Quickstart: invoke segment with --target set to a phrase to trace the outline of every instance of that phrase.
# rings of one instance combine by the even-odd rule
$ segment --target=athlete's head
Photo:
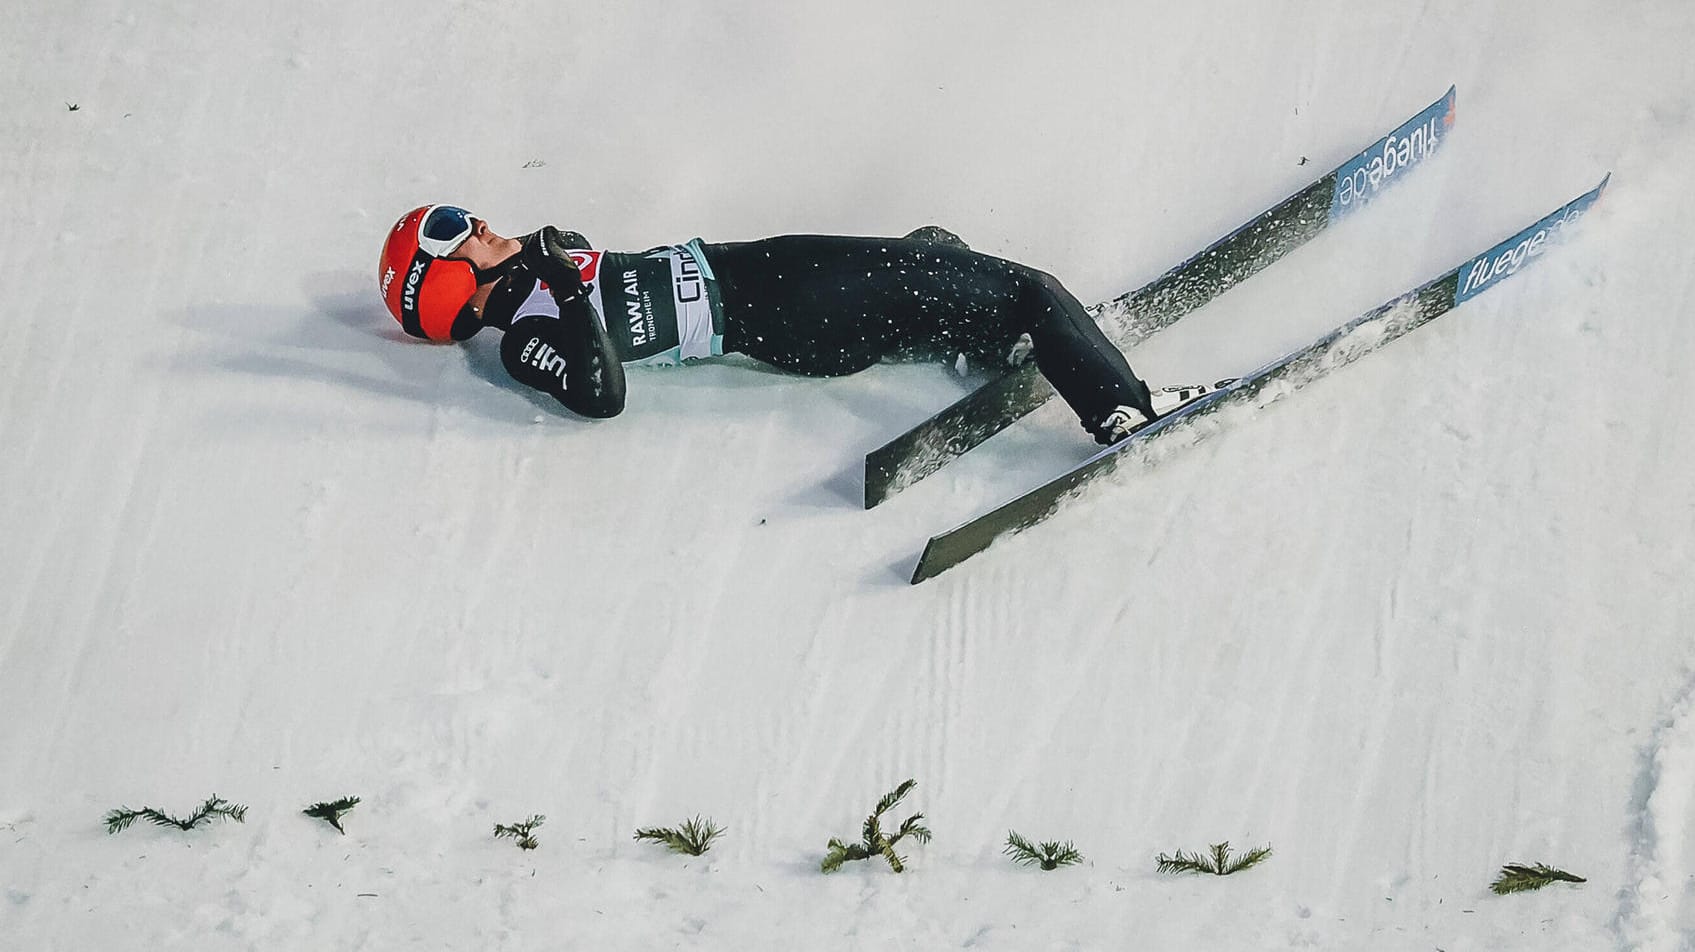
[[[409,335],[435,341],[466,340],[482,327],[475,308],[501,274],[495,265],[515,254],[518,242],[495,235],[484,222],[456,206],[436,204],[414,209],[399,220],[388,235],[379,264],[378,283],[388,309]]]

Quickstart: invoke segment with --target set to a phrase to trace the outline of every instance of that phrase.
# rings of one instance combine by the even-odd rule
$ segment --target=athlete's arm
[[[613,353],[613,345],[587,298],[580,298],[561,307],[561,319],[534,315],[516,320],[501,342],[501,359],[509,373],[521,383],[546,392],[575,413],[594,418],[613,417],[623,410],[625,402],[625,377],[622,365]]]
[[[546,282],[560,313],[559,319],[535,315],[516,320],[502,340],[501,357],[507,371],[520,382],[548,393],[573,412],[600,419],[620,414],[625,404],[625,375],[616,348],[589,300],[577,267],[564,252],[569,249],[563,234],[550,226],[526,238],[520,256],[526,268]]]

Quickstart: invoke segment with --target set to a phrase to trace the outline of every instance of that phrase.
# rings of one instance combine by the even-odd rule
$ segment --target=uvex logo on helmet
[[[420,231],[431,211],[441,206],[429,205],[412,210],[398,221],[387,237],[378,266],[379,288],[389,311],[409,335],[434,341],[465,340],[481,329],[481,324],[466,306],[476,291],[475,272],[470,262],[431,255],[420,247]],[[393,278],[402,272],[406,278],[397,284]]]
[[[409,311],[416,312],[418,291],[430,263],[430,259],[418,259],[413,262],[402,290],[402,313]]]

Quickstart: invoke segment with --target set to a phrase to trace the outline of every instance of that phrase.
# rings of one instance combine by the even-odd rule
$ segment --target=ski
[[[1096,306],[1091,313],[1111,322],[1109,334],[1121,348],[1131,347],[1272,264],[1372,198],[1403,173],[1427,159],[1446,137],[1455,117],[1456,90],[1451,86],[1445,95],[1358,154],[1144,286]],[[1031,361],[994,379],[865,457],[864,504],[867,510],[934,472],[1047,402],[1055,393]]]
[[[1610,174],[1599,185],[1505,240],[1433,280],[1351,320],[1313,342],[1235,380],[1226,382],[1148,425],[1057,478],[984,515],[930,539],[913,573],[912,584],[935,576],[979,552],[1001,536],[1035,525],[1051,515],[1065,498],[1086,483],[1109,472],[1131,451],[1218,409],[1243,404],[1264,392],[1266,405],[1371,352],[1442,315],[1512,275],[1546,250],[1547,244],[1579,220],[1599,198],[1610,180]],[[1197,440],[1204,434],[1189,428]]]

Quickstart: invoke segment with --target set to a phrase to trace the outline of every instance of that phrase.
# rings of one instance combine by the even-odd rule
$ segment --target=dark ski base
[[[1222,408],[1246,402],[1274,381],[1287,380],[1297,388],[1353,361],[1444,314],[1521,269],[1543,251],[1547,242],[1579,219],[1599,199],[1611,176],[1593,189],[1506,240],[1439,277],[1347,322],[1320,339],[1178,409],[1059,477],[978,518],[930,539],[913,573],[912,584],[935,576],[983,550],[999,537],[1039,523],[1053,513],[1067,496],[1084,484],[1113,470],[1131,448],[1139,447],[1182,424]],[[1376,334],[1355,334],[1366,325],[1375,325]]]
[[[1141,288],[1095,307],[1117,326],[1115,341],[1124,348],[1134,346],[1300,247],[1346,213],[1365,204],[1400,173],[1423,161],[1438,147],[1454,120],[1456,91],[1453,87],[1441,98],[1354,157]],[[865,457],[864,508],[872,508],[907,486],[926,477],[1047,402],[1055,392],[1030,361],[1019,368],[994,379]]]

